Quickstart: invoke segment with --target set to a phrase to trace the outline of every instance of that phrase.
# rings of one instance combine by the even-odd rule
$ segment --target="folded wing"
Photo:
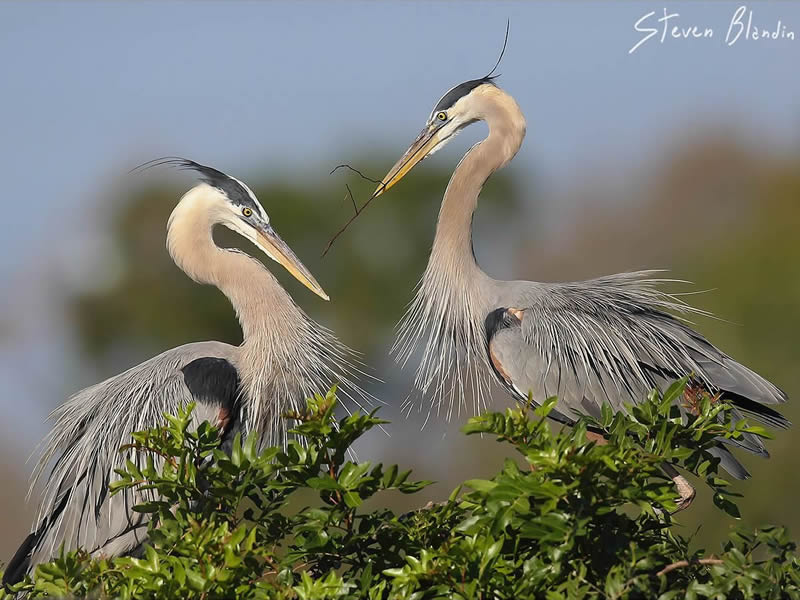
[[[234,361],[237,348],[213,341],[180,346],[161,354],[123,373],[76,393],[53,413],[54,427],[45,442],[44,452],[34,475],[37,479],[56,460],[45,485],[36,526],[9,563],[4,576],[4,583],[15,583],[38,564],[49,560],[64,543],[66,551],[81,547],[94,554],[119,555],[132,551],[145,540],[146,516],[131,511],[133,506],[147,499],[140,493],[125,491],[110,497],[107,486],[116,478],[114,470],[124,468],[127,458],[139,464],[144,458],[133,451],[120,453],[119,448],[131,441],[130,433],[163,425],[163,413],[174,414],[179,407],[195,401],[194,419],[198,423],[207,420],[230,432],[235,428],[239,383]]]
[[[582,415],[599,416],[602,404],[607,403],[616,411],[625,410],[625,405],[642,401],[653,387],[663,389],[676,379],[689,375],[693,385],[722,396],[735,406],[734,418],[739,419],[743,414],[772,426],[786,427],[790,424],[783,416],[768,406],[785,402],[786,395],[773,384],[719,350],[679,318],[667,311],[686,312],[686,306],[656,289],[657,280],[646,279],[647,272],[571,284],[532,284],[527,288],[516,288],[512,306],[498,307],[486,320],[489,358],[500,381],[521,399],[531,394],[536,403],[553,396],[558,396],[556,419],[569,423]],[[736,443],[749,451],[766,456],[767,452],[760,438],[746,434]],[[743,475],[747,472],[739,465],[738,469],[726,458],[722,460]]]

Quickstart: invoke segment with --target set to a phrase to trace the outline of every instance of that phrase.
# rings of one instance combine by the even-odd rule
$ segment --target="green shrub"
[[[111,491],[134,487],[156,490],[158,499],[135,509],[150,514],[149,543],[141,558],[92,559],[83,552],[64,553],[13,589],[30,597],[95,595],[102,598],[290,598],[294,599],[397,598],[518,599],[533,598],[800,598],[800,567],[794,544],[782,527],[767,527],[750,534],[735,533],[719,552],[690,551],[688,541],[670,529],[677,492],[659,467],[666,460],[697,474],[713,489],[716,506],[737,516],[735,499],[717,472],[718,461],[706,452],[721,438],[736,438],[746,431],[763,435],[763,430],[740,423],[730,425],[725,405],[705,400],[699,417],[684,425],[673,401],[684,389],[678,383],[662,396],[655,393],[627,415],[604,410],[601,418],[553,433],[544,419],[555,401],[533,411],[522,409],[473,417],[465,433],[491,435],[517,452],[519,461],[509,459],[491,480],[468,480],[445,501],[399,516],[386,509],[363,510],[362,502],[389,489],[412,495],[429,483],[409,480],[409,471],[350,460],[348,450],[356,438],[383,422],[373,414],[334,419],[335,392],[309,400],[305,414],[295,414],[297,440],[257,453],[255,439],[235,439],[229,456],[218,449],[218,432],[206,422],[192,432],[189,407],[158,430],[135,433],[134,442],[148,457],[145,469],[130,463]],[[587,427],[603,431],[609,443],[600,445],[586,439]]]

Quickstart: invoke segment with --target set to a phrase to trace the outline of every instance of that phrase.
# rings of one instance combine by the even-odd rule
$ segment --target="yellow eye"
[[[443,121],[447,120],[447,116],[446,112],[442,111],[438,113],[436,117],[440,120]]]
[[[253,213],[252,209],[251,209],[248,207],[243,207],[242,212],[242,214],[246,217],[250,217]]]

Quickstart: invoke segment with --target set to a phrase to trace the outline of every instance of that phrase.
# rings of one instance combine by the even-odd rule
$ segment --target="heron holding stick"
[[[515,99],[497,86],[491,74],[453,87],[435,105],[416,139],[382,180],[368,202],[389,191],[420,162],[444,146],[462,129],[481,120],[488,124],[489,136],[472,147],[459,162],[444,193],[429,261],[410,307],[401,322],[393,352],[404,363],[417,347],[423,347],[414,385],[431,399],[431,410],[451,415],[455,403],[472,391],[477,410],[483,407],[492,379],[520,402],[559,397],[550,417],[568,426],[584,415],[599,417],[604,402],[618,412],[644,399],[652,388],[664,389],[673,381],[690,375],[688,394],[710,394],[731,404],[734,421],[746,416],[774,427],[785,428],[791,423],[772,407],[788,400],[778,387],[721,351],[688,325],[679,315],[696,311],[661,290],[653,271],[616,274],[583,282],[559,283],[495,280],[480,268],[473,253],[472,222],[481,189],[491,175],[508,164],[519,150],[526,132],[526,121]],[[711,449],[725,470],[738,479],[746,478],[750,475],[727,448],[721,445]],[[664,467],[680,492],[679,509],[689,506],[696,492],[670,464]],[[769,456],[760,438],[747,433],[731,443],[755,454]],[[683,401],[681,410],[692,412]]]

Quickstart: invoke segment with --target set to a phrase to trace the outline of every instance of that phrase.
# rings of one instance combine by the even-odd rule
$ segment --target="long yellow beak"
[[[256,237],[256,242],[267,255],[280,264],[293,276],[308,288],[326,301],[330,299],[320,285],[291,249],[271,227],[267,226],[266,228],[257,232]]]
[[[378,186],[373,194],[372,199],[376,198],[382,194],[398,182],[432,151],[441,141],[438,129],[431,126],[424,129],[399,160],[390,170]]]

